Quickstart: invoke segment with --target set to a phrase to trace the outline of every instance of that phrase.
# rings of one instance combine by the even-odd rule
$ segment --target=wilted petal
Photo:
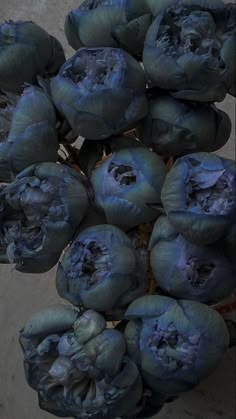
[[[76,320],[79,314],[78,310],[69,306],[63,305],[53,305],[53,306],[46,308],[32,316],[30,320],[26,324],[22,330],[22,335],[26,338],[30,338],[34,336],[41,335],[45,335],[62,331],[70,329]]]

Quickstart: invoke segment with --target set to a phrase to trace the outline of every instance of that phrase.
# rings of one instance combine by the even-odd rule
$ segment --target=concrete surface
[[[28,387],[25,381],[22,365],[22,356],[18,341],[18,332],[32,313],[48,305],[59,301],[54,287],[55,269],[43,275],[26,275],[18,273],[9,266],[0,265],[0,328],[1,332],[0,345],[0,419],[49,419],[54,417],[38,409],[36,393]],[[166,406],[158,416],[159,419],[235,419],[235,352],[230,349],[216,371],[195,390],[184,395],[177,401]],[[0,21],[7,19],[20,20],[33,20],[42,26],[61,41],[68,56],[73,52],[67,45],[63,30],[65,12],[79,5],[80,1],[70,0],[0,0]],[[218,154],[234,159],[235,153],[235,124],[230,140]],[[234,118],[235,107],[233,98],[228,97],[220,106]]]

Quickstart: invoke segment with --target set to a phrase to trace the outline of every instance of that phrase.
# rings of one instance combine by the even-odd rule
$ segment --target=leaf
[[[236,345],[236,322],[231,320],[225,320],[226,325],[229,333],[230,338],[230,342],[229,347],[235,347]]]
[[[105,142],[101,140],[102,141],[87,140],[85,139],[79,151],[79,156],[78,163],[83,172],[89,177],[96,164],[103,156],[104,146],[105,148]]]
[[[159,203],[146,203],[147,206],[152,209],[155,210],[164,215],[166,215],[166,212],[163,206]]]

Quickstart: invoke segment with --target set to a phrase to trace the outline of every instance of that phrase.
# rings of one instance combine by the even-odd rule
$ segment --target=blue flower
[[[115,0],[85,0],[77,9],[70,11],[65,20],[65,34],[70,45],[76,50],[82,47],[120,47],[139,57],[142,53],[146,33],[151,23],[152,18],[149,8],[145,5],[145,1]]]
[[[235,273],[232,265],[224,253],[224,249],[221,245],[198,246],[186,240],[176,232],[166,217],[162,216],[156,221],[149,244],[151,268],[157,282],[160,287],[171,296],[175,298],[194,300],[202,302],[216,302],[226,297],[233,291],[236,286]]]
[[[51,82],[51,89],[53,101],[60,112],[64,115],[75,132],[79,135],[88,139],[104,139],[131,129],[135,127],[138,121],[146,115],[147,109],[147,100],[145,95],[146,83],[144,72],[140,64],[130,55],[121,49],[111,48],[81,48],[63,65],[59,73]]]
[[[185,102],[173,98],[170,96],[161,94],[150,98],[148,115],[140,122],[138,132],[140,137],[145,144],[150,147],[159,154],[167,156],[180,156],[184,154],[196,152],[212,152],[217,150],[224,146],[229,139],[232,125],[229,116],[221,110],[217,109],[214,105]]]
[[[191,389],[215,369],[229,345],[229,334],[223,318],[213,309],[201,303],[185,300],[176,301],[170,297],[157,296],[144,296],[131,303],[125,316],[130,321],[126,327],[125,334],[129,356],[139,365],[144,380],[153,391],[167,397],[176,396],[180,393]]]
[[[209,153],[196,153],[187,155],[176,160],[174,165],[166,177],[161,196],[162,202],[167,213],[168,218],[178,232],[186,239],[197,244],[203,245],[212,243],[224,236],[227,230],[232,223],[235,210],[235,164],[233,160],[225,159]]]
[[[65,56],[61,45],[57,39],[50,35],[41,27],[30,21],[10,21],[0,24],[0,89],[15,92],[21,92],[23,88],[24,83],[34,84],[38,75],[45,76],[54,75],[65,61]]]
[[[98,225],[83,230],[65,253],[58,267],[56,284],[59,295],[76,305],[82,305],[86,308],[106,312],[123,308],[136,298],[144,294],[147,288],[146,267],[139,258],[128,236],[122,231],[115,226],[107,225]]]
[[[30,272],[34,273],[45,272],[55,265],[59,259],[61,253],[65,247],[71,240],[78,226],[84,217],[89,205],[90,187],[86,178],[68,167],[53,163],[41,163],[29,167],[20,173],[13,182],[5,187],[0,194],[6,209],[1,227],[2,241],[5,245],[9,263],[16,263],[16,269],[22,272]]]
[[[161,158],[147,149],[142,147],[135,147],[131,148],[125,148],[115,152],[97,168],[92,171],[91,180],[94,189],[95,197],[95,204],[100,211],[104,212],[108,223],[113,224],[125,230],[127,230],[139,224],[151,221],[157,218],[158,212],[151,207],[151,204],[160,203],[160,196],[167,170]]]
[[[20,340],[24,355],[25,375],[29,385],[38,392],[40,408],[58,416],[67,416],[84,419],[109,419],[113,417],[127,415],[134,410],[142,395],[142,381],[136,365],[126,354],[126,344],[123,335],[117,330],[107,328],[104,318],[93,310],[89,310],[83,313],[69,306],[57,305],[43,310],[33,315],[21,331]]]
[[[46,162],[56,162],[58,158],[58,154],[59,144],[56,129],[57,120],[55,110],[53,104],[40,87],[31,86],[24,89],[23,93],[18,102],[14,111],[7,141],[7,146],[9,147],[8,158],[9,167],[14,173],[18,173],[27,167],[35,163]]]
[[[143,61],[146,74],[151,84],[170,91],[175,98],[204,102],[222,101],[233,84],[235,79],[234,49],[235,45],[235,33],[230,29],[228,10],[220,0],[214,0],[202,2],[195,0],[180,0],[155,18],[147,33],[143,54]]]

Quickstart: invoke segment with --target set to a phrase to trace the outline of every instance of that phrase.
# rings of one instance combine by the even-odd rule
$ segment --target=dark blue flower
[[[126,306],[137,297],[143,295],[147,288],[146,267],[139,258],[128,236],[122,231],[114,226],[104,224],[88,228],[82,231],[65,253],[58,267],[56,282],[57,290],[60,296],[66,299],[76,305],[82,305],[86,308],[105,312],[120,309]]]
[[[30,21],[10,21],[0,24],[0,89],[15,92],[21,92],[23,88],[24,83],[34,84],[38,75],[45,76],[54,75],[65,61],[65,56],[61,45],[57,39],[50,35],[41,27]]]
[[[232,265],[225,255],[222,246],[201,246],[195,245],[185,239],[175,231],[166,217],[162,216],[157,220],[153,230],[149,245],[150,255],[150,260],[152,271],[159,286],[167,293],[175,298],[189,299],[204,302],[216,302],[228,296],[236,287],[235,273]]]
[[[117,330],[107,328],[104,318],[94,311],[90,310],[83,313],[69,306],[56,305],[37,313],[29,320],[21,331],[20,341],[24,354],[25,375],[29,385],[38,392],[40,408],[58,416],[67,416],[84,419],[107,419],[128,414],[134,410],[142,395],[142,381],[135,363],[126,356],[126,344],[123,335]]]
[[[228,12],[223,2],[215,0],[200,2],[196,0],[180,0],[155,19],[147,32],[143,54],[144,69],[151,84],[170,91],[175,98],[205,102],[222,101],[234,82],[235,76],[235,65],[230,63],[234,61],[235,36],[229,28],[228,19]]]
[[[8,154],[8,163],[10,168],[13,172],[18,173],[27,167],[35,163],[46,162],[56,162],[58,158],[58,153],[59,145],[56,128],[57,121],[56,114],[53,104],[40,87],[31,86],[24,89],[22,96],[19,99],[12,117],[12,121],[7,140],[7,144],[10,148]]]
[[[120,47],[137,56],[141,56],[142,52],[146,33],[151,23],[151,13],[149,9],[145,4],[145,1],[121,0],[85,0],[77,9],[73,10],[66,16],[65,25],[65,31],[69,44],[76,50],[82,47]]]
[[[182,392],[190,390],[215,369],[229,345],[229,334],[223,318],[213,309],[202,303],[184,300],[177,301],[171,298],[156,295],[142,297],[130,304],[125,316],[130,321],[126,327],[125,334],[129,355],[140,367],[144,381],[156,392],[168,397],[175,396]]]
[[[188,240],[195,243],[203,245],[213,243],[221,237],[225,235],[227,230],[232,223],[236,205],[235,196],[235,164],[233,160],[225,159],[209,153],[197,153],[187,155],[176,160],[175,164],[167,175],[162,191],[161,198],[169,219],[178,233]]]
[[[121,49],[109,48],[82,48],[63,65],[59,73],[51,82],[51,89],[53,100],[57,108],[66,118],[75,132],[80,135],[88,139],[104,139],[123,132],[135,127],[138,121],[146,115],[147,109],[147,100],[145,95],[146,81],[142,67],[133,57]]]
[[[16,269],[23,272],[39,273],[47,271],[56,264],[64,248],[71,240],[78,226],[84,217],[89,205],[90,188],[86,178],[68,167],[54,163],[42,163],[31,166],[18,174],[14,182],[5,187],[1,193],[6,209],[1,227],[2,241],[5,245],[9,262],[16,264]]]
[[[140,122],[138,131],[143,142],[159,154],[167,156],[180,156],[184,154],[202,151],[208,152],[212,152],[217,150],[224,146],[229,139],[232,125],[229,116],[223,111],[218,109],[213,105],[179,101],[167,95],[160,94],[150,99],[149,104],[149,110],[147,116]]]
[[[160,203],[160,196],[167,170],[161,158],[147,149],[142,147],[135,147],[122,149],[114,153],[97,168],[92,171],[91,181],[94,189],[95,197],[95,204],[99,210],[104,212],[108,223],[116,225],[122,229],[127,230],[139,224],[151,221],[157,218],[158,212],[150,206],[153,203]]]

